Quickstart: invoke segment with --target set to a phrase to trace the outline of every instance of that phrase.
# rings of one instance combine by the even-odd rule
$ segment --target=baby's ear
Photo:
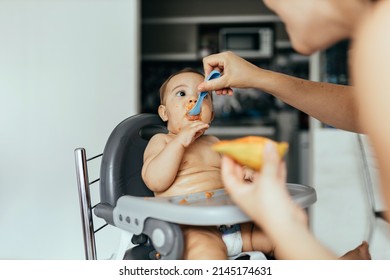
[[[159,105],[158,112],[159,115],[161,119],[162,119],[165,123],[168,119],[167,113],[165,105]]]

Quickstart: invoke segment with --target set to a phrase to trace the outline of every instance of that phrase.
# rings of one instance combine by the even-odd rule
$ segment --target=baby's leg
[[[243,242],[243,252],[252,251],[259,251],[265,254],[270,255],[274,255],[275,247],[270,240],[255,224],[251,223],[245,223],[241,225],[241,231]]]
[[[227,251],[226,246],[222,239],[221,234],[216,227],[204,227],[186,226],[182,226],[182,228],[184,239],[184,259],[195,260],[222,260],[227,259]]]
[[[275,250],[275,246],[273,245],[271,241],[255,224],[251,223],[241,224],[241,233],[243,245],[242,248],[243,252],[254,251],[259,251],[265,254],[269,255],[273,255]]]

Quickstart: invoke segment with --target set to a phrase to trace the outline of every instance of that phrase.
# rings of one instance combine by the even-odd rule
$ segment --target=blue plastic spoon
[[[199,115],[201,111],[201,107],[204,97],[209,93],[206,91],[200,93],[197,101],[195,106],[187,113],[192,116],[197,115]],[[212,79],[219,78],[221,75],[219,71],[217,70],[213,70],[209,75],[207,78],[207,82],[208,81]]]

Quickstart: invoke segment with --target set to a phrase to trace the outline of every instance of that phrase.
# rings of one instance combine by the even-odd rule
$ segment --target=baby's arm
[[[179,145],[175,145],[171,141],[169,144],[166,135],[162,134],[157,134],[151,138],[144,152],[144,162],[142,170],[142,178],[149,189],[155,192],[160,192],[166,190],[172,183],[176,177],[177,169],[180,164],[181,158],[181,154],[184,153],[184,149]],[[167,162],[171,163],[168,166]]]
[[[176,136],[169,136],[162,134],[158,134],[151,138],[144,154],[144,164],[142,170],[142,178],[149,189],[155,192],[162,192],[166,190],[171,186],[175,179],[181,164],[186,148],[194,141],[203,134],[204,130],[210,126],[200,121],[196,121],[185,127]]]

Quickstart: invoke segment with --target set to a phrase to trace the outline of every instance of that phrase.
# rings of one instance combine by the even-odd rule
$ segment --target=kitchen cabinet
[[[217,34],[220,29],[227,26],[259,26],[270,25],[275,28],[276,42],[276,47],[284,48],[290,46],[284,27],[278,16],[265,7],[262,1],[254,0],[244,0],[239,2],[231,0],[224,1],[220,0],[210,1],[202,0],[186,1],[170,0],[166,1],[148,0],[142,1],[142,61],[193,61],[201,59],[204,55],[219,50]],[[210,49],[205,53],[204,48]]]

